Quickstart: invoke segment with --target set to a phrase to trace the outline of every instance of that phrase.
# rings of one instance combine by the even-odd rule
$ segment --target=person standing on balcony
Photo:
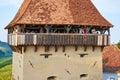
[[[87,30],[86,27],[84,27],[83,32],[85,34],[87,34]]]
[[[97,32],[95,28],[92,29],[92,34],[97,34]]]
[[[83,28],[79,28],[79,33],[82,34],[83,34]]]

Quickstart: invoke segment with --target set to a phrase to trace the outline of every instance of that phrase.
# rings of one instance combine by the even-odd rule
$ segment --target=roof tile
[[[24,0],[24,1],[19,10],[16,16],[13,20],[6,28],[8,28],[13,25],[16,24],[70,24],[85,25],[102,26],[107,26],[112,27],[113,25],[104,18],[99,12],[96,8],[91,1],[92,0]]]
[[[103,53],[103,70],[109,72],[120,72],[120,49],[119,49],[114,45],[110,45],[112,46],[108,46],[104,48]]]

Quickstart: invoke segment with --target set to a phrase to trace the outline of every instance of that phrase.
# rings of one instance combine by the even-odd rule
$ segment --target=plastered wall
[[[26,52],[22,54],[22,60],[21,57],[21,55],[14,55],[17,53],[14,53],[13,58],[16,56],[21,59],[22,61],[23,59],[23,61],[22,65],[24,66],[19,69],[15,69],[18,67],[19,63],[18,61],[14,61],[16,59],[13,59],[13,65],[15,66],[16,64],[16,67],[14,67],[13,68],[13,75],[18,76],[18,75],[20,76],[19,80],[50,80],[51,78],[54,80],[102,80],[102,57],[101,48],[99,47],[95,47],[95,50],[93,51],[91,46],[87,47],[86,53],[83,46],[78,47],[78,49],[76,52],[75,49],[73,46],[66,46],[65,48],[65,52],[63,52],[62,47],[58,47],[58,51],[56,53],[54,47],[50,47],[50,48],[49,52],[45,52],[44,49],[44,47],[38,47],[38,49],[35,53],[35,47],[31,46],[32,47],[27,47]],[[16,80],[18,80],[17,77]],[[18,54],[20,54],[19,52]],[[17,72],[18,70],[18,74]],[[22,75],[19,75],[20,74]]]

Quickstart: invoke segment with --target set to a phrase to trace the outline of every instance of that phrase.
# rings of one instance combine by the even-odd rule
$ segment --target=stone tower
[[[13,61],[12,80],[102,80],[102,50],[105,46],[110,44],[109,40],[110,38],[110,28],[114,26],[106,20],[98,11],[91,1],[92,0],[24,0],[24,1],[15,17],[12,21],[5,29],[8,29],[8,42],[11,47],[13,51]]]

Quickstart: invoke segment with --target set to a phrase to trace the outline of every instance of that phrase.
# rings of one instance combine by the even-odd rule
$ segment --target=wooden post
[[[92,50],[94,53],[95,49],[95,46],[92,46]]]
[[[108,28],[108,35],[110,35],[110,28]]]
[[[28,51],[27,50],[27,46],[24,46],[24,52]]]
[[[87,49],[87,46],[84,46],[84,50],[86,53]]]
[[[72,26],[69,25],[66,27],[65,28],[67,32],[68,33],[69,33],[72,27]]]
[[[18,30],[16,29],[18,29],[18,25],[17,24],[14,28],[14,45],[17,46],[17,34]]]
[[[38,46],[35,46],[35,52],[37,52],[38,48]]]
[[[76,45],[75,47],[75,51],[77,51],[78,50],[78,46]]]
[[[65,52],[65,46],[63,44],[63,52]]]
[[[58,46],[55,46],[55,52],[59,51],[58,50]]]
[[[50,31],[51,26],[45,25],[46,33],[49,33]]]

